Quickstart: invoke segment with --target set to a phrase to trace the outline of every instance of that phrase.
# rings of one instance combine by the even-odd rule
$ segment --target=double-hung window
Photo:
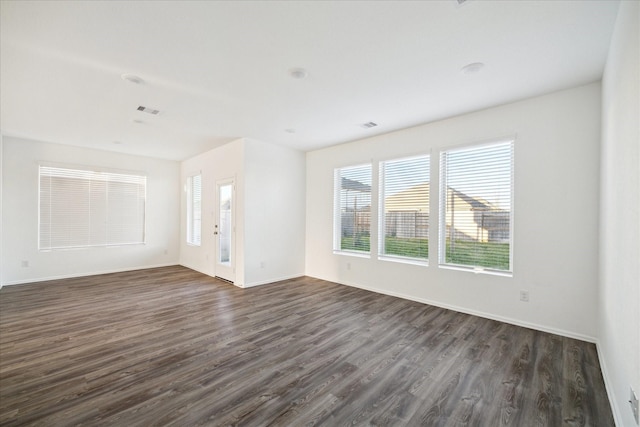
[[[439,261],[440,265],[508,273],[512,271],[513,247],[513,140],[497,142],[443,151],[440,158],[440,224]]]
[[[145,242],[146,176],[133,172],[115,172],[91,168],[67,167],[40,165],[39,170],[39,250],[48,250],[119,245],[141,244]]]
[[[407,259],[422,262],[426,262],[428,258],[430,170],[430,155],[384,161],[380,163],[380,206],[382,211],[379,228],[380,232],[379,249],[380,256],[392,259]]]
[[[371,196],[372,170],[371,164],[360,165],[335,169],[334,182],[334,250],[358,253],[370,253]]]
[[[187,227],[186,240],[188,244],[200,246],[201,242],[202,204],[202,176],[198,173],[197,175],[189,176],[187,180]]]

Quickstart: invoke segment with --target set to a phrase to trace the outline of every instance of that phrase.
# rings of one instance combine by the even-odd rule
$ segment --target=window
[[[39,250],[45,250],[145,243],[145,218],[146,176],[132,173],[117,173],[87,169],[39,166]]]
[[[489,271],[510,272],[512,268],[512,224],[513,212],[512,207],[513,189],[513,141],[510,140],[470,147],[448,150],[441,153],[440,164],[440,264]]]
[[[371,181],[372,173],[371,164],[335,169],[334,190],[335,199],[334,218],[334,250],[341,251],[349,251],[370,253],[371,194]]]
[[[427,261],[428,257],[429,211],[430,156],[425,156],[386,161],[380,163],[380,204],[383,213],[380,219],[380,234],[379,251],[381,256],[385,256],[412,259],[420,261]]]
[[[188,177],[187,182],[187,235],[186,240],[188,244],[200,246],[201,242],[201,220],[202,222],[201,209],[202,181],[201,175],[199,174]]]

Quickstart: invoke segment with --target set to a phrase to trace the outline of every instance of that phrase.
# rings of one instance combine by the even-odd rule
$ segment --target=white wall
[[[304,275],[305,261],[305,166],[306,158],[302,152],[258,141],[246,139],[245,151],[245,286],[252,286]]]
[[[0,131],[0,290],[4,284],[3,263],[3,246],[2,242],[4,241],[3,228],[3,201],[4,187],[3,183],[4,173],[3,161],[4,155],[4,136]]]
[[[182,162],[182,178],[183,188],[188,176],[201,172],[203,179],[203,217],[201,246],[186,245],[186,193],[182,195],[181,248],[180,264],[215,277],[215,258],[213,234],[215,180],[234,176],[236,183],[236,274],[234,284],[241,287],[247,287],[304,275],[304,259],[305,157],[302,152],[250,139],[240,139]]]
[[[603,79],[602,128],[600,251],[600,284],[598,328],[599,350],[605,380],[616,418],[619,426],[636,426],[628,401],[630,385],[640,395],[640,181],[640,23],[640,2],[621,2]]]
[[[596,338],[596,310],[598,259],[598,188],[600,121],[600,84],[594,83],[588,85],[351,143],[307,153],[306,273],[311,276],[429,303],[592,341]],[[438,214],[436,197],[431,197],[430,266],[426,267],[342,255],[332,254],[333,168],[374,160],[374,173],[379,160],[420,153],[432,153],[432,195],[438,185],[437,161],[438,149],[517,134],[515,145],[515,233],[513,278],[438,268],[436,255]],[[519,302],[519,290],[530,291],[530,303]],[[372,223],[372,234],[377,231]]]
[[[236,272],[235,285],[244,286],[244,224],[242,220],[244,216],[244,139],[239,139],[232,142],[182,162],[181,166],[182,184],[180,235],[180,264],[211,276],[215,276],[215,243],[213,233],[215,221],[215,203],[216,181],[228,178],[234,178],[236,187],[235,192],[236,201],[235,206],[236,233],[235,240],[236,245],[234,251]],[[202,173],[202,229],[201,246],[194,246],[186,244],[186,194],[184,190],[187,177],[198,173]]]
[[[179,163],[102,151],[14,138],[4,136],[3,141],[2,172],[2,191],[3,195],[2,214],[2,240],[1,279],[3,284],[11,284],[58,278],[93,274],[174,264],[178,263],[178,232],[176,225],[179,220]],[[146,172],[148,178],[147,187],[146,244],[117,247],[66,250],[45,252],[38,250],[38,166],[41,161],[93,166]],[[28,261],[29,267],[22,267],[22,261]]]

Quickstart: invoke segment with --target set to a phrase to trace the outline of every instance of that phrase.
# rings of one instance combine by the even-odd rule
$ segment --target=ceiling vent
[[[368,122],[361,125],[362,128],[369,129],[378,126],[376,123],[372,122]]]
[[[468,1],[470,0],[456,0],[456,1],[458,5],[462,5]]]
[[[139,106],[137,109],[137,111],[139,111],[154,115],[158,115],[160,111],[156,109],[154,109],[147,107],[143,106]]]

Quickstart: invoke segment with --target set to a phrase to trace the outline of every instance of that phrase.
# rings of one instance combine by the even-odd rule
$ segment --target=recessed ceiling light
[[[308,73],[304,68],[293,68],[289,70],[289,74],[292,78],[297,79],[303,79],[307,77]]]
[[[483,68],[484,68],[485,64],[481,62],[476,62],[465,65],[460,71],[464,74],[473,74],[478,72]]]
[[[289,129],[285,129],[285,132],[293,134],[294,133],[296,133],[296,129],[290,128]]]
[[[122,144],[122,141],[116,140],[111,142],[114,143],[112,144],[118,145]]]
[[[126,73],[121,75],[122,79],[131,83],[138,84],[143,84],[144,80],[138,76],[131,74]]]
[[[132,121],[131,119],[132,123],[139,124],[143,124],[144,122],[142,120],[138,119],[133,119]]]

